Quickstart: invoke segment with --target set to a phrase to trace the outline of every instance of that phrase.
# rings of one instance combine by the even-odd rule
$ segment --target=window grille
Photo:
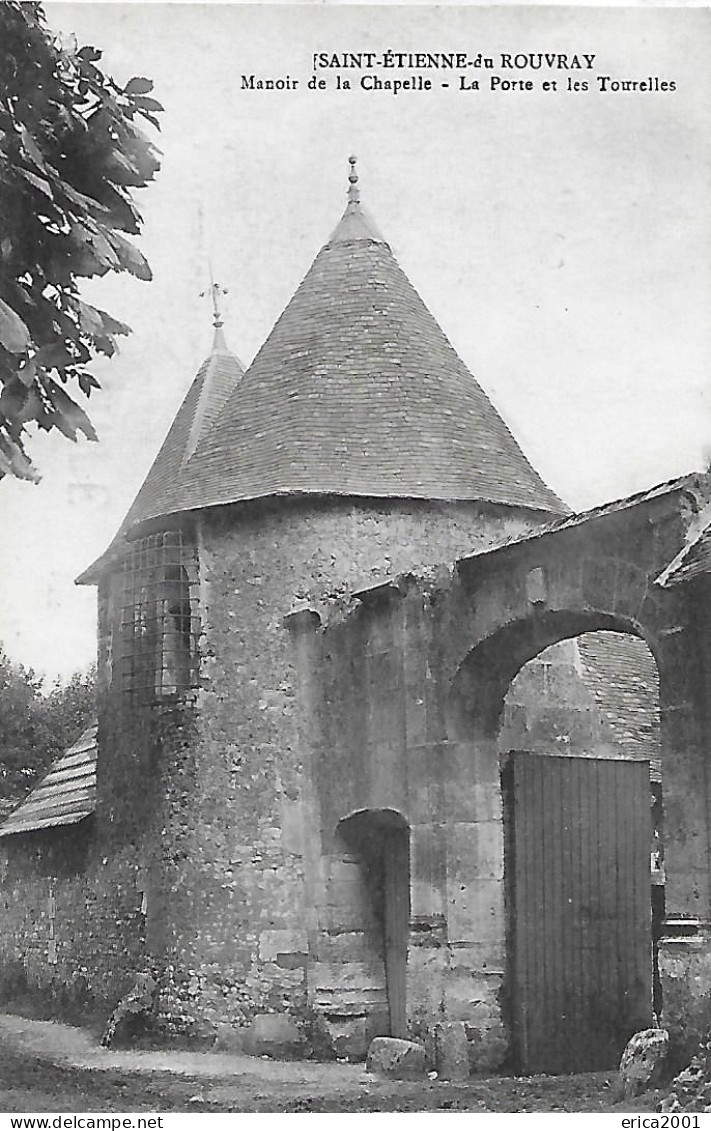
[[[124,563],[120,661],[123,688],[147,703],[173,698],[198,685],[198,638],[199,634],[197,553],[194,545],[184,540],[182,531],[174,530],[151,535],[130,544]]]

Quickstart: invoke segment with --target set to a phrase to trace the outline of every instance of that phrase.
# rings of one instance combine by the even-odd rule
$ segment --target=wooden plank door
[[[554,1073],[614,1069],[631,1033],[651,1025],[652,983],[650,867],[650,791],[648,762],[522,753],[511,754],[504,775],[507,823],[506,879],[509,914],[509,989],[515,1054],[520,1071]]]
[[[391,1035],[404,1038],[407,1034],[406,995],[406,979],[410,908],[409,885],[409,835],[406,829],[389,830],[383,837],[384,921],[385,963]]]

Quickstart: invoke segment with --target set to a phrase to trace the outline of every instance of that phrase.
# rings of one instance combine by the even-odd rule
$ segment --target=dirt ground
[[[269,1060],[229,1054],[101,1050],[96,1039],[84,1030],[48,1021],[32,1021],[6,1014],[0,1016],[0,1111],[4,1113],[41,1112],[293,1112],[575,1112],[654,1111],[655,1097],[651,1094],[620,1106],[611,1102],[612,1074],[594,1073],[560,1077],[539,1076],[523,1078],[500,1076],[474,1078],[462,1085],[433,1080],[391,1081],[366,1074],[363,1065]]]

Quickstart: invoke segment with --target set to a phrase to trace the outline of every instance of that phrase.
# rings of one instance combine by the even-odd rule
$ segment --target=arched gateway
[[[308,665],[313,676],[331,675],[314,739],[316,788],[323,827],[334,827],[343,811],[390,806],[408,815],[411,848],[410,923],[407,968],[407,1022],[409,1035],[423,1039],[441,1018],[464,1024],[473,1065],[485,1068],[516,1056],[524,1069],[537,1067],[521,1040],[521,959],[515,951],[516,910],[506,861],[504,816],[510,820],[515,808],[505,809],[497,735],[506,691],[522,665],[553,643],[600,630],[632,634],[645,640],[658,666],[665,815],[666,933],[659,946],[665,1023],[679,1034],[696,1006],[687,993],[694,971],[708,963],[705,928],[709,913],[704,651],[698,610],[681,587],[665,587],[656,580],[684,543],[687,526],[702,504],[703,481],[687,478],[589,513],[564,519],[491,551],[458,560],[454,571],[425,584],[412,578],[364,592],[350,616],[340,615],[311,637]],[[612,1066],[629,1032],[651,1020],[651,990],[649,769],[643,763],[593,759],[575,767],[574,802],[568,765],[540,762],[540,781],[523,785],[526,769],[519,772],[518,789],[547,789],[574,823],[585,822],[587,842],[577,835],[555,849],[555,837],[566,836],[566,821],[548,822],[550,866],[556,868],[575,842],[579,884],[592,866],[626,873],[615,900],[597,903],[614,920],[642,883],[644,893],[626,919],[560,944],[561,962],[577,962],[588,947],[592,965],[627,962],[630,978],[609,982],[621,1024],[611,1026],[596,1065]],[[610,951],[610,937],[626,932],[637,939],[624,954]],[[547,1072],[570,1068],[560,1050],[545,1062]],[[339,663],[344,679],[332,680]],[[602,881],[594,898],[604,897]]]

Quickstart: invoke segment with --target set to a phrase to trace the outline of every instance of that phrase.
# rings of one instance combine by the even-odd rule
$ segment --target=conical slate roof
[[[398,265],[391,250],[360,205],[352,169],[348,207],[338,227],[320,253],[234,393],[184,469],[168,507],[164,495],[156,499],[152,515],[278,495],[330,495],[441,500],[479,500],[557,513],[567,510],[539,476]]]
[[[352,158],[346,211],[243,378],[238,361],[225,350],[221,338],[198,374],[148,476],[110,549],[78,581],[96,580],[133,525],[175,513],[273,496],[333,495],[351,497],[481,501],[561,514],[568,510],[536,472],[480,386],[467,369],[397,263],[390,248],[361,204]]]
[[[220,410],[243,375],[244,369],[237,357],[227,349],[220,321],[216,319],[213,345],[210,353],[201,366],[180,407],[165,439],[134,501],[109,547],[78,579],[78,583],[95,581],[100,573],[120,551],[131,528],[155,514],[170,508],[175,485],[184,466],[202,438],[207,434]]]

